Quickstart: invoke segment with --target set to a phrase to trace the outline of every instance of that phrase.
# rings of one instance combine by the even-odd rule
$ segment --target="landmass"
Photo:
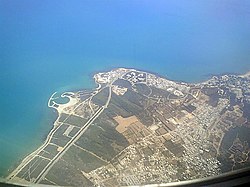
[[[68,186],[108,186],[106,187],[166,183],[218,175],[222,173],[249,166],[250,162],[249,156],[250,148],[250,73],[243,75],[226,75],[214,76],[206,82],[194,84],[182,82],[171,81],[152,73],[131,69],[120,68],[94,75],[95,82],[99,86],[93,90],[85,90],[64,93],[60,96],[69,98],[69,102],[65,104],[56,103],[56,93],[49,98],[48,106],[58,111],[58,117],[44,144],[24,159],[17,168],[11,172],[7,178],[9,182],[29,184],[33,183]]]

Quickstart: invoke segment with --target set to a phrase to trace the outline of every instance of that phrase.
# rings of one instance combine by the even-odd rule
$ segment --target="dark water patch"
[[[67,97],[58,97],[58,98],[54,100],[57,104],[65,104],[69,102],[69,98]]]

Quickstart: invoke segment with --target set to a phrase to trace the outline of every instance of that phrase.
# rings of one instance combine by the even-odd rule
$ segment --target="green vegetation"
[[[75,146],[71,146],[69,150],[63,157],[64,160],[70,164],[73,165],[77,166],[79,169],[84,171],[85,172],[89,172],[95,169],[104,165],[105,165],[105,162],[98,158],[92,154],[82,149]]]
[[[81,127],[87,122],[87,119],[82,118],[78,116],[72,115],[71,114],[65,122],[66,123],[76,126]]]
[[[220,154],[218,158],[222,164],[221,167],[222,171],[225,172],[231,171],[232,167],[233,167],[234,163],[231,158],[231,154],[232,154],[229,150],[229,149],[233,144],[233,143],[237,136],[242,142],[249,142],[250,140],[250,135],[249,137],[250,129],[244,126],[240,126],[242,127],[238,127],[232,128],[227,132],[223,138],[220,149]],[[236,164],[235,166],[239,169],[243,167],[246,167],[250,164],[246,162],[243,162],[241,166],[241,164]]]
[[[49,159],[53,159],[55,155],[48,153],[50,152],[41,151],[39,154],[39,155]]]
[[[48,145],[44,148],[42,152],[39,153],[39,155],[44,157],[46,158],[53,159],[56,154],[57,156],[58,152],[58,146],[60,146],[60,144],[57,146],[49,144],[50,145]]]
[[[74,127],[68,135],[72,137],[80,130],[78,128]]]
[[[112,96],[108,110],[113,113],[114,113],[115,111],[116,115],[120,115],[124,117],[130,117],[128,116],[139,114],[143,109],[143,108],[139,102],[139,98],[138,95],[140,94],[135,94],[134,92],[128,91],[122,96],[118,96],[114,94]],[[129,97],[129,101],[128,99]]]
[[[112,122],[104,118],[106,117],[102,115],[99,118],[95,123],[97,125],[93,125],[88,128],[84,134],[76,143],[76,144],[106,160],[110,160],[124,148],[129,145],[128,144],[128,143],[124,136],[117,132],[114,127],[116,125],[111,125]],[[115,149],[112,147],[112,143],[118,144],[121,149],[119,150]]]
[[[49,144],[50,145],[47,145],[44,149],[44,151],[48,152],[52,155],[54,156],[58,153],[57,148],[57,146]]]
[[[69,115],[64,113],[61,113],[59,120],[59,122],[63,122]]]
[[[218,103],[220,97],[218,93],[219,90],[218,87],[214,87],[210,88],[211,87],[204,87],[206,88],[202,88],[201,91],[208,96],[209,96],[209,99],[208,104],[211,106],[216,107]]]
[[[33,167],[32,173],[28,176],[31,178],[35,178],[39,176],[39,175],[47,164],[49,163],[49,160],[44,159],[40,158],[38,158],[38,160],[36,164],[34,165],[33,165],[32,169]]]
[[[127,100],[127,101],[134,104],[135,105],[136,105],[141,108],[143,107],[142,104],[142,100],[143,102],[146,98],[140,93],[137,93],[133,91],[129,90],[122,96]]]
[[[36,178],[47,164],[48,164],[49,161],[44,159],[40,157],[35,157],[30,163],[26,165],[24,169],[18,174],[18,177],[23,178],[27,180],[30,180],[32,178]]]
[[[114,82],[114,86],[115,85],[127,88],[130,90],[133,88],[130,86],[132,86],[130,82],[126,80],[122,79],[118,79],[118,80]]]
[[[163,97],[167,98],[170,93],[171,92],[169,92],[165,90],[156,88],[157,87],[150,86],[150,87],[152,90],[152,92],[150,96],[153,97],[151,96],[158,97]]]
[[[244,102],[243,111],[243,116],[249,120],[247,121],[250,121],[250,103],[246,102]],[[250,122],[247,123],[249,123],[249,127],[250,126]]]
[[[70,138],[66,136],[62,135],[60,136],[59,136],[56,138],[52,138],[51,142],[61,147],[64,147],[70,140]]]
[[[19,172],[17,176],[21,178],[24,178],[28,173],[29,168],[36,163],[39,157],[36,157],[30,161],[29,164],[28,164],[23,168],[25,169],[23,169]]]
[[[96,104],[100,106],[101,106],[105,105],[109,95],[109,88],[107,88],[109,87],[105,88],[100,92],[92,98],[92,101]]]
[[[148,96],[150,96],[148,95],[152,92],[151,91],[150,87],[145,84],[139,83],[140,84],[136,84],[135,87],[138,92],[143,95]]]
[[[49,172],[46,176],[47,179],[54,182],[58,185],[63,186],[92,186],[93,184],[83,175],[79,169],[72,165],[61,159],[60,159]]]
[[[143,110],[140,114],[136,115],[138,118],[142,123],[143,124],[147,126],[149,126],[153,124],[154,122],[154,120],[151,113],[147,110]]]
[[[174,143],[170,140],[168,140],[164,142],[165,147],[176,156],[180,157],[181,156],[182,156],[184,150],[185,150],[183,146],[179,143]]]
[[[58,137],[62,136],[64,132],[65,132],[68,127],[68,125],[64,124],[60,125],[60,126],[56,132],[55,131],[54,137]]]

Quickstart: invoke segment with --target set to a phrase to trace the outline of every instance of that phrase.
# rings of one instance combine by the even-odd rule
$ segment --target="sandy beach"
[[[56,93],[56,91],[50,98],[48,102],[48,107],[53,108],[57,110],[59,115],[62,113],[65,108],[75,105],[78,101],[78,99],[76,98],[74,98],[70,96],[75,94],[72,92],[66,92],[62,94],[61,95],[62,98],[66,98],[65,97],[69,99],[69,101],[67,103],[63,104],[56,103],[54,100],[55,99],[54,96]]]

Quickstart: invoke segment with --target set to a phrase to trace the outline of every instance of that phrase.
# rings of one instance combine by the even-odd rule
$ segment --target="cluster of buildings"
[[[91,172],[91,175],[101,176],[97,173],[108,173],[97,180],[103,182],[107,180],[111,177],[120,185],[136,185],[150,182],[154,183],[170,182],[208,176],[214,176],[221,173],[221,164],[218,159],[218,157],[223,137],[228,130],[236,124],[243,124],[247,122],[247,119],[243,117],[243,111],[237,105],[229,110],[230,102],[230,98],[224,96],[227,94],[235,94],[236,99],[243,101],[250,101],[250,81],[243,76],[227,75],[217,77],[216,75],[210,80],[200,84],[191,85],[184,83],[179,83],[165,79],[149,73],[133,70],[125,70],[120,78],[128,81],[133,85],[141,83],[145,84],[150,87],[154,87],[165,90],[179,98],[176,106],[173,102],[162,102],[160,97],[158,101],[147,109],[157,121],[149,127],[152,133],[146,137],[144,136],[134,142],[128,147],[111,162],[113,174],[111,176],[105,165]],[[244,151],[240,152],[239,150],[247,150],[250,148],[239,141],[235,141],[229,150],[235,155],[233,158],[236,162],[247,157]],[[216,105],[211,105],[210,100],[210,96],[202,92],[203,87],[211,88],[213,93],[218,94]],[[188,95],[192,95],[191,99],[181,99]]]
[[[184,82],[178,83],[157,76],[150,73],[140,71],[132,69],[119,68],[109,72],[101,73],[94,75],[94,78],[97,84],[109,84],[118,79],[123,79],[129,81],[132,85],[136,84],[141,83],[147,84],[149,86],[153,86],[160,89],[164,89],[179,97],[184,97],[188,92],[190,89],[187,83],[182,83]],[[114,89],[114,90],[116,94],[116,89]]]
[[[94,75],[95,82],[98,84],[109,84],[121,77],[125,74],[131,70],[123,68],[119,68],[108,72],[100,73]]]
[[[250,102],[250,79],[246,76],[228,75],[224,75],[222,76],[214,76],[208,81],[206,83],[208,86],[213,87],[225,88],[229,90],[228,91],[235,94],[237,99],[242,100],[240,99],[244,99],[248,102]],[[222,90],[222,94],[224,93]]]

